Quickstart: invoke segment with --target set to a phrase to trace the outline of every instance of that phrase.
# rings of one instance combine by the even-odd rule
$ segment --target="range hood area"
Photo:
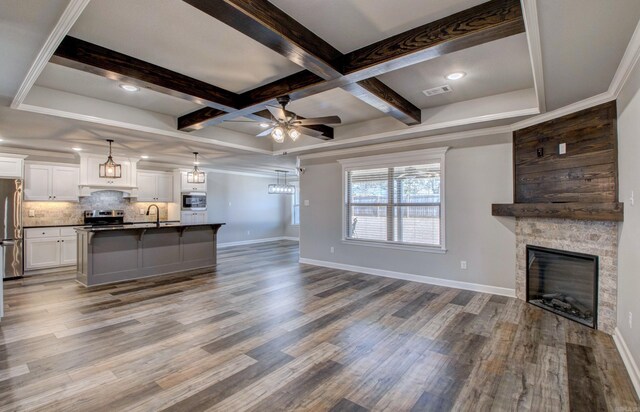
[[[122,191],[124,197],[136,197],[138,188],[137,181],[137,166],[138,158],[131,158],[119,156],[116,158],[121,167],[122,172],[120,178],[101,178],[99,174],[99,165],[105,161],[105,155],[85,154],[80,154],[80,166],[79,197],[89,196],[94,192],[107,190]]]

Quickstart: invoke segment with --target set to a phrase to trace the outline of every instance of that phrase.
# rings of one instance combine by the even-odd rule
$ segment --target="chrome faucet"
[[[160,220],[159,211],[159,207],[155,204],[150,204],[146,212],[147,217],[150,213],[151,207],[155,207],[156,209],[156,225],[160,227],[160,223],[159,218]]]

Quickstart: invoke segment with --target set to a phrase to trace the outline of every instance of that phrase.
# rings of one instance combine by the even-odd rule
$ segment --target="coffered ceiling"
[[[5,146],[69,153],[74,143],[99,152],[103,139],[116,136],[122,143],[121,150],[150,153],[156,162],[168,164],[189,163],[189,154],[196,145],[210,164],[242,169],[294,164],[294,158],[269,155],[292,149],[297,153],[342,145],[346,147],[504,124],[560,107],[606,91],[640,17],[640,3],[635,0],[522,0],[522,28],[459,48],[439,49],[434,58],[423,58],[369,74],[377,77],[376,89],[353,89],[328,56],[354,55],[359,49],[452,15],[484,4],[483,0],[409,0],[383,1],[357,0],[271,0],[273,18],[292,19],[299,37],[287,38],[285,46],[273,46],[285,30],[269,31],[269,21],[239,26],[233,19],[207,9],[207,2],[196,0],[30,0],[4,0],[0,5],[0,53],[14,57],[0,61],[0,93],[3,103],[15,107],[0,111],[0,130]],[[119,87],[127,73],[110,72],[99,74],[85,64],[69,64],[50,58],[67,35],[213,86],[241,100],[213,102],[214,113],[195,131],[178,130],[178,119],[205,107],[207,102],[153,87],[130,93]],[[343,124],[333,126],[333,140],[325,141],[306,137],[282,146],[254,136],[262,130],[251,114],[274,102],[275,96],[249,101],[253,91],[274,83],[286,85],[281,94],[291,93],[293,100],[287,108],[304,117],[339,115]],[[427,97],[422,90],[449,84],[451,93]],[[281,80],[301,78],[312,79],[311,87],[299,88]],[[235,7],[245,7],[240,0],[216,0],[212,3]],[[446,80],[445,75],[458,71],[467,73],[461,80]],[[318,37],[307,48],[303,29]],[[493,0],[497,10],[516,1]],[[29,136],[29,124],[36,124],[38,132]],[[315,70],[316,75],[304,75],[304,69]]]

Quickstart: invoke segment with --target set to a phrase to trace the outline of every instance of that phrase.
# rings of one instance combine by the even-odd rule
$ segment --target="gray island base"
[[[191,225],[176,223],[163,223],[159,225],[149,224],[126,225],[121,227],[77,228],[78,244],[77,281],[86,286],[93,286],[209,267],[214,266],[217,262],[217,232],[224,223],[195,224]]]

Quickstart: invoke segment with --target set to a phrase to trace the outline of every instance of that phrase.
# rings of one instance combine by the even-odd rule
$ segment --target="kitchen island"
[[[76,228],[78,240],[77,281],[86,286],[93,286],[214,266],[217,262],[217,232],[224,223],[190,224],[182,224],[178,222],[167,222],[158,224],[152,223],[134,224],[115,227],[86,227]]]

